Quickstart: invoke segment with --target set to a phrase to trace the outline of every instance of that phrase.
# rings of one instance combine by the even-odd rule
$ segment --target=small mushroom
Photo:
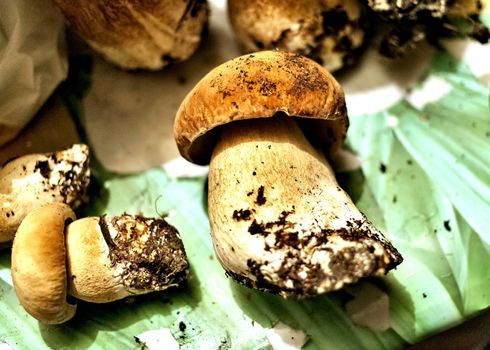
[[[209,12],[206,0],[158,0],[154,1],[142,0],[114,0],[110,1],[100,0],[85,0],[81,1],[61,0],[55,0],[56,4],[60,9],[69,25],[95,50],[102,54],[107,60],[125,69],[141,69],[158,70],[170,63],[185,60],[191,56],[200,44],[203,31],[207,23]]]
[[[21,304],[28,313],[40,321],[47,324],[55,324],[62,323],[72,318],[76,311],[76,304],[67,301],[67,288],[66,255],[64,229],[67,223],[76,219],[75,215],[69,206],[59,203],[55,203],[40,207],[29,213],[22,222],[18,229],[12,248],[12,278],[16,294]]]
[[[20,157],[8,162],[0,170],[0,243],[8,242],[12,240],[18,227],[27,214],[34,209],[44,204],[58,202],[65,203],[74,208],[80,205],[88,187],[90,176],[89,163],[89,151],[87,146],[83,144],[76,144],[69,148],[58,152],[42,154],[33,154]]]
[[[131,296],[164,290],[181,283],[186,279],[189,267],[182,242],[177,230],[161,219],[146,218],[138,215],[91,217],[77,220],[71,209],[66,204],[55,203],[40,207],[28,214],[21,224],[15,237],[12,252],[12,274],[15,290],[22,305],[28,313],[43,323],[54,324],[65,322],[75,314],[75,305],[66,302],[67,294],[75,298],[94,303],[105,303]]]
[[[358,55],[365,38],[363,8],[359,0],[349,0],[345,1],[337,0],[330,1],[314,0],[287,1],[281,0],[250,0],[246,1],[236,0],[228,0],[228,13],[236,38],[246,52],[251,52],[266,49],[272,49],[276,48],[305,55],[316,60],[324,65],[328,70],[333,71],[353,63]]]
[[[348,122],[342,89],[331,75],[317,63],[300,55],[277,51],[265,51],[240,57],[227,62],[208,73],[185,98],[178,110],[174,126],[174,134],[179,150],[185,159],[198,164],[210,163],[209,172],[208,207],[213,241],[217,256],[228,275],[249,286],[270,291],[286,297],[304,297],[338,289],[363,277],[384,275],[403,260],[397,251],[355,206],[350,198],[339,186],[324,153],[331,154],[339,148],[346,134]]]

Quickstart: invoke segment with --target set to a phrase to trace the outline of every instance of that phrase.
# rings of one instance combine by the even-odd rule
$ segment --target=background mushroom
[[[83,144],[76,144],[69,148],[58,152],[41,154],[32,154],[20,157],[6,163],[0,170],[0,243],[8,242],[12,240],[18,227],[27,214],[34,209],[44,204],[57,202],[65,203],[74,208],[80,205],[85,194],[90,180],[89,157],[89,151],[87,146]]]
[[[310,57],[323,64],[328,70],[333,71],[353,62],[364,42],[364,19],[362,5],[358,0],[351,0],[343,1],[337,0],[329,1],[315,0],[287,1],[275,0],[251,0],[247,1],[233,0],[228,0],[228,11],[230,20],[237,39],[246,52],[277,48],[302,54]]]
[[[78,220],[67,205],[58,203],[41,206],[28,214],[20,226],[15,238],[12,251],[12,274],[15,290],[23,307],[30,314],[41,322],[54,324],[64,322],[74,316],[75,306],[66,301],[67,294],[82,300],[98,303],[110,302],[130,296],[164,290],[172,286],[176,286],[186,279],[189,268],[183,245],[177,230],[163,220],[125,214],[121,216],[107,217],[91,217]]]
[[[206,0],[160,0],[156,1],[138,0],[123,1],[85,0],[80,1],[60,0],[55,0],[56,4],[62,12],[70,26],[95,50],[99,52],[111,62],[125,69],[144,69],[157,70],[172,62],[182,61],[190,57],[200,44],[202,33],[207,23],[209,10]]]
[[[340,146],[346,134],[348,123],[343,92],[332,76],[318,64],[297,54],[275,51],[265,51],[236,58],[214,69],[199,82],[183,101],[177,114],[174,128],[175,138],[181,154],[187,159],[199,164],[206,164],[210,159],[208,208],[214,246],[219,260],[229,275],[250,286],[271,291],[286,297],[300,297],[332,291],[368,275],[383,275],[403,260],[397,251],[354,205],[349,197],[339,186],[322,150],[333,152]]]
[[[394,1],[380,0],[368,0],[367,4],[374,13],[386,22],[384,37],[380,49],[381,53],[389,57],[401,57],[414,48],[419,41],[427,40],[435,45],[440,38],[448,36],[468,36],[482,43],[487,43],[490,38],[490,30],[479,20],[479,15],[483,8],[483,2],[479,0],[458,0],[454,1],[440,0],[421,1],[415,0]]]

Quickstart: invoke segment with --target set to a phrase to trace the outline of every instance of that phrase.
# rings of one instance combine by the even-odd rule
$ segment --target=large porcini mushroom
[[[276,51],[265,51],[240,57],[227,62],[208,73],[184,99],[176,116],[174,134],[180,152],[187,160],[200,164],[210,163],[208,205],[213,243],[219,260],[228,274],[240,282],[288,297],[302,297],[331,291],[369,275],[384,275],[403,260],[397,251],[355,206],[350,198],[338,185],[333,172],[322,151],[333,152],[338,149],[345,137],[348,125],[344,96],[341,88],[332,76],[318,64],[300,55]]]
[[[353,63],[358,55],[365,38],[363,9],[359,0],[331,0],[327,1],[323,0],[228,0],[228,13],[236,38],[246,52],[252,52],[260,50],[276,48],[305,55],[320,62],[330,71],[336,70]]]
[[[58,152],[42,154],[30,154],[15,159],[5,164],[0,170],[0,243],[8,242],[12,240],[18,227],[27,214],[34,209],[48,203],[65,203],[74,208],[80,205],[86,193],[90,178],[89,159],[89,148],[83,144],[76,144],[69,148]]]
[[[95,50],[99,52],[108,60],[124,69],[142,69],[157,70],[172,62],[182,61],[190,57],[200,44],[202,33],[207,23],[209,10],[206,0],[130,0],[126,1],[120,0],[107,1],[103,0],[86,0],[82,1],[60,0],[55,0],[56,4],[60,9],[69,25]]]
[[[159,291],[178,285],[186,279],[189,267],[183,245],[177,230],[161,219],[146,218],[138,215],[91,217],[77,220],[70,208],[64,204],[56,203],[39,207],[27,215],[20,226],[15,237],[12,252],[12,274],[15,290],[22,305],[28,313],[43,323],[55,324],[65,322],[75,314],[75,305],[66,302],[67,294],[75,298],[94,303],[105,303],[136,295]]]

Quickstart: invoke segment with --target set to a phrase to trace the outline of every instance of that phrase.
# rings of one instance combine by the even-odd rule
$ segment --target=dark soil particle
[[[383,173],[385,173],[387,169],[386,165],[382,163],[380,163],[380,165],[379,170]]]
[[[50,177],[51,170],[48,159],[47,161],[37,161],[34,168],[34,171],[39,171],[41,175],[42,176],[47,179]]]
[[[264,233],[265,229],[264,225],[257,223],[257,222],[254,218],[254,220],[249,227],[248,231],[251,235],[262,234]]]
[[[260,186],[258,190],[258,192],[257,197],[255,203],[260,206],[266,203],[266,197],[264,195],[264,186]]]
[[[179,329],[182,333],[183,332],[186,330],[186,324],[184,322],[180,321],[179,324]]]
[[[250,220],[251,214],[252,214],[251,210],[247,209],[241,209],[239,210],[235,210],[233,213],[233,219],[237,221],[246,220]]]
[[[447,231],[451,231],[450,222],[451,221],[447,220],[443,222],[444,226],[444,227]]]

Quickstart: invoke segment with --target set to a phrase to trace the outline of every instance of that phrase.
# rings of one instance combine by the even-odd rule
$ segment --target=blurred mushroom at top
[[[384,275],[404,260],[398,252],[356,207],[346,192],[339,187],[327,158],[339,149],[347,133],[348,121],[343,91],[335,79],[317,63],[301,55],[282,51],[263,51],[233,59],[212,70],[189,93],[180,106],[174,125],[174,134],[178,148],[184,158],[198,164],[209,164],[208,208],[212,237],[217,256],[228,275],[248,286],[269,291],[285,297],[306,297],[339,289],[364,277]]]
[[[100,53],[109,61],[124,69],[137,69],[158,70],[173,62],[184,61],[192,55],[200,44],[203,31],[207,24],[209,12],[207,0],[130,0],[126,1],[82,0],[77,1],[61,0],[54,1],[63,14],[68,23],[92,48]]]
[[[380,51],[383,55],[394,58],[403,56],[415,47],[418,42],[426,40],[435,45],[441,37],[453,36],[462,37],[469,37],[482,43],[487,43],[490,38],[490,30],[480,21],[479,16],[483,8],[483,2],[479,0],[457,0],[453,1],[443,0],[432,0],[428,1],[410,0],[395,1],[383,0],[368,0],[367,4],[374,14],[385,21],[386,26]]]
[[[358,0],[349,0],[345,1],[335,0],[298,0],[250,0],[246,1],[234,0],[228,0],[228,13],[235,35],[245,52],[250,52],[276,48],[301,54],[309,57],[317,61],[330,71],[335,71],[353,63],[358,55],[365,39],[363,7]]]

